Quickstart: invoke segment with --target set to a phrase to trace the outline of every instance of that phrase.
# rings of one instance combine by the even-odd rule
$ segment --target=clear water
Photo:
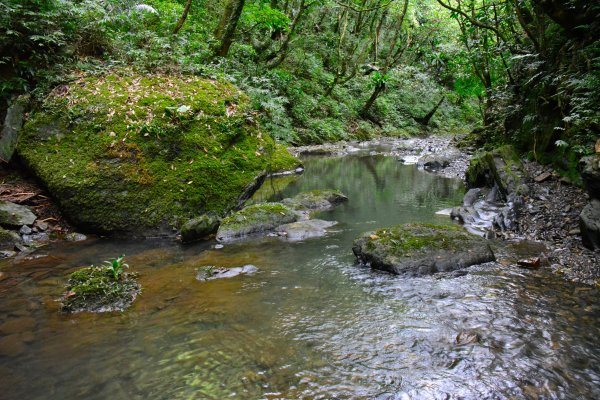
[[[597,289],[574,286],[543,272],[524,271],[510,265],[513,258],[538,252],[537,246],[516,246],[497,250],[502,262],[470,268],[468,274],[458,277],[439,276],[407,279],[373,271],[356,265],[350,249],[352,241],[362,231],[404,222],[448,223],[448,218],[434,212],[461,202],[462,183],[417,171],[414,166],[403,166],[392,158],[354,156],[343,158],[309,158],[304,176],[289,179],[286,195],[313,188],[338,188],[346,193],[351,201],[319,217],[340,221],[327,237],[292,243],[273,238],[233,244],[217,250],[212,242],[183,247],[169,241],[97,241],[81,244],[62,244],[42,250],[32,258],[0,267],[0,399],[529,399],[600,399],[600,309]],[[139,272],[144,292],[126,313],[61,315],[56,300],[61,295],[65,275],[80,266],[98,262],[124,253],[133,271]],[[195,281],[196,269],[206,264],[232,267],[251,263],[260,268],[259,274],[206,282]]]

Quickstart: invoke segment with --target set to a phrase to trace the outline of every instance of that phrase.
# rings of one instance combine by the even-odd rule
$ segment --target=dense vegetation
[[[394,135],[416,134],[431,128],[454,133],[476,130],[479,144],[513,143],[536,159],[553,161],[571,170],[578,156],[590,151],[599,132],[600,80],[599,3],[580,0],[225,0],[149,0],[145,2],[126,0],[2,0],[0,18],[0,92],[3,110],[12,96],[29,92],[37,102],[59,84],[73,80],[77,71],[102,74],[124,64],[144,73],[189,74],[232,82],[250,95],[253,107],[260,111],[261,124],[278,140],[295,144],[370,137],[377,134]]]

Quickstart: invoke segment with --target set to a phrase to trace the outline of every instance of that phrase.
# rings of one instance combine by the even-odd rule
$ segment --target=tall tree
[[[215,36],[220,41],[215,51],[215,55],[219,57],[227,57],[230,47],[233,42],[236,29],[239,20],[246,0],[230,0],[227,5],[222,15],[218,26],[215,32]]]

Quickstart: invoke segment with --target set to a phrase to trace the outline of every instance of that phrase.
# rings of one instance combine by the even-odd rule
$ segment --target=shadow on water
[[[285,197],[306,189],[337,188],[346,193],[351,201],[318,217],[339,222],[326,237],[292,244],[275,238],[235,243],[216,250],[212,242],[183,247],[169,241],[120,241],[98,240],[81,244],[53,245],[29,259],[0,267],[0,392],[5,399],[218,399],[229,398],[252,399],[364,399],[445,398],[477,399],[600,398],[600,310],[597,290],[568,284],[542,271],[532,272],[497,263],[470,268],[467,275],[453,278],[436,276],[412,279],[396,277],[357,266],[350,250],[353,237],[366,230],[403,222],[449,223],[447,217],[434,215],[437,210],[461,203],[462,183],[420,172],[391,158],[356,156],[341,158],[308,158],[305,173],[277,186]],[[133,270],[139,273],[144,292],[126,313],[60,315],[57,302],[67,274],[82,265],[95,263],[124,253]],[[207,264],[231,267],[254,263],[261,271],[255,275],[205,282],[195,280],[196,269]],[[519,249],[500,249],[507,259]]]

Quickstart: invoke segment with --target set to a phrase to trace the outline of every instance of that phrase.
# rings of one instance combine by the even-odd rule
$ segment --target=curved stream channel
[[[435,215],[435,211],[461,203],[463,188],[461,181],[438,177],[380,156],[356,155],[342,158],[307,157],[305,174],[281,178],[292,181],[285,191],[286,197],[307,189],[338,188],[348,195],[349,202],[331,211],[321,213],[320,218],[339,221],[327,236],[293,243],[274,238],[228,244],[217,250],[212,242],[183,247],[171,241],[91,241],[80,244],[57,244],[33,254],[31,258],[3,266],[0,284],[0,397],[4,399],[461,399],[600,399],[600,309],[597,290],[567,283],[543,271],[532,272],[501,262],[472,267],[464,276],[438,276],[406,279],[357,266],[351,251],[352,240],[362,231],[404,222],[450,223],[448,217]],[[124,253],[132,271],[139,272],[144,291],[127,313],[60,315],[57,302],[68,274],[79,266],[95,263]],[[202,282],[195,280],[197,268],[207,265],[231,267],[253,264],[261,270],[256,275]],[[498,250],[499,256],[507,259],[532,250],[526,246]]]

